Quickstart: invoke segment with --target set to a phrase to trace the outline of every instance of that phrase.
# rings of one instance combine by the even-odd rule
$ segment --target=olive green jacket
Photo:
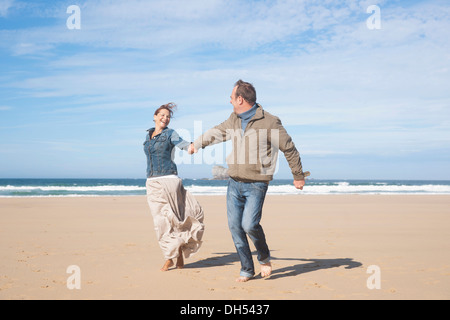
[[[271,181],[276,170],[276,166],[278,155],[278,149],[284,153],[292,172],[294,180],[303,180],[309,174],[303,172],[300,155],[291,138],[286,131],[278,117],[272,115],[266,111],[258,104],[255,116],[249,122],[244,133],[242,131],[241,124],[241,120],[234,111],[227,120],[211,129],[207,131],[194,142],[194,147],[198,150],[207,146],[227,141],[232,139],[232,151],[227,158],[227,163],[229,168],[228,173],[230,177],[236,180],[246,182],[262,181],[267,182]]]

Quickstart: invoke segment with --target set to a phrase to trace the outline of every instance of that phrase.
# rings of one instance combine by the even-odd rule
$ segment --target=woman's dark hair
[[[171,102],[171,103],[166,104],[161,106],[155,111],[154,115],[157,115],[160,111],[164,109],[165,110],[169,111],[171,119],[173,116],[174,110],[175,110],[177,106],[176,104]]]
[[[250,83],[240,80],[235,83],[235,87],[237,87],[236,92],[236,98],[240,96],[250,104],[252,105],[256,103],[256,99],[257,99],[256,95],[256,91],[253,85]]]

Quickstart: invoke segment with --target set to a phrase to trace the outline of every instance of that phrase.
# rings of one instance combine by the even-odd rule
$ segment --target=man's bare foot
[[[247,282],[253,278],[249,277],[240,276],[240,277],[236,279],[236,282]]]
[[[167,260],[163,267],[162,266],[161,271],[163,271],[164,272],[170,270],[168,269],[174,265],[174,264],[172,260]]]
[[[265,278],[270,276],[272,272],[272,266],[270,262],[269,263],[261,265],[261,277]]]

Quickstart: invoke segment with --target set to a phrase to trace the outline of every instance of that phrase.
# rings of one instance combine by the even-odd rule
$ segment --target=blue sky
[[[272,114],[279,116],[300,151],[304,168],[318,179],[450,179],[450,3],[446,1],[333,1],[292,0],[278,1],[199,0],[129,1],[97,0],[39,1],[0,0],[0,178],[145,178],[145,157],[142,146],[147,129],[152,126],[153,112],[159,106],[168,102],[178,103],[178,109],[170,126],[188,140],[226,119],[233,110],[228,100],[236,80],[241,79],[255,84],[259,103]],[[177,152],[180,176],[184,178],[210,177],[214,163],[224,165],[226,144],[199,152],[194,159]],[[66,11],[71,4],[80,7],[80,29],[69,29],[66,23],[71,14]],[[371,4],[380,7],[381,30],[368,28],[367,21],[373,15],[366,10]],[[287,163],[281,155],[277,178],[292,178]]]

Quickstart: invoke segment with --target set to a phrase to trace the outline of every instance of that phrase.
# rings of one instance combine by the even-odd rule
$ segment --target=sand
[[[0,198],[0,299],[124,299],[217,300],[367,299],[450,299],[450,196],[404,195],[358,195],[316,196],[290,195],[286,196],[267,196],[262,221],[272,255],[274,271],[270,278],[257,277],[246,283],[237,283],[233,280],[239,275],[240,266],[227,225],[225,196],[197,196],[205,211],[206,228],[203,247],[195,256],[186,261],[186,268],[181,270],[173,269],[164,273],[159,270],[164,261],[153,230],[153,222],[144,197],[42,198]]]

